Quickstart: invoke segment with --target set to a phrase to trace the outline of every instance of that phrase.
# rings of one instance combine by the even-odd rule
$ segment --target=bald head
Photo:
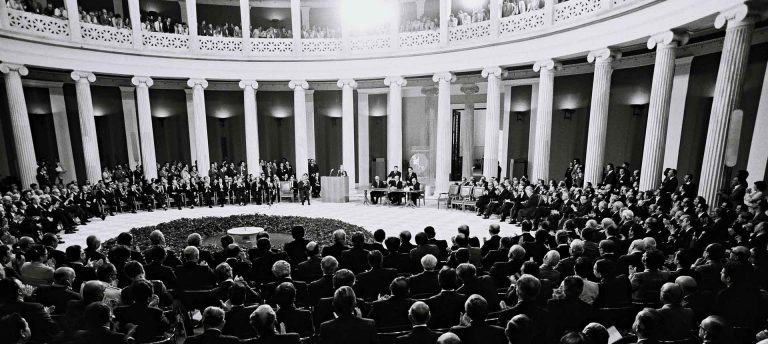
[[[87,302],[93,302],[100,301],[104,299],[104,293],[106,288],[105,284],[100,281],[94,280],[90,280],[92,281],[85,282],[82,288],[82,295],[83,299]]]
[[[199,258],[199,251],[196,247],[192,246],[187,246],[183,251],[183,256],[185,261],[190,262],[198,262]]]
[[[66,267],[60,267],[55,270],[53,277],[56,284],[62,285],[71,286],[75,279],[75,272],[72,268]]]
[[[697,287],[697,283],[693,277],[689,276],[682,275],[684,276],[680,276],[675,279],[675,284],[679,285],[684,293],[685,294],[689,294],[695,291]]]
[[[724,344],[729,342],[730,332],[730,326],[724,318],[720,316],[709,316],[701,322],[699,335],[702,340],[708,343],[717,344]]]
[[[449,332],[447,332],[438,337],[436,344],[461,344],[461,340],[460,339],[456,334]]]
[[[250,315],[249,319],[251,326],[260,334],[274,332],[275,330],[276,313],[270,305],[261,305]]]
[[[429,306],[423,302],[419,301],[416,302],[410,307],[408,315],[410,320],[413,325],[423,325],[427,323],[431,317],[430,310]]]
[[[660,295],[661,301],[666,304],[670,304],[675,305],[679,304],[683,298],[683,289],[679,284],[669,282],[664,284],[661,288]]]

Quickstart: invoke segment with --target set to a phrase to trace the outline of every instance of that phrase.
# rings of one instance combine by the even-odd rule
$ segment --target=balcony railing
[[[655,2],[660,0],[570,0],[555,4],[556,0],[546,0],[547,5],[542,8],[501,18],[493,18],[485,21],[435,30],[381,34],[338,38],[314,38],[310,39],[290,38],[271,39],[195,36],[143,31],[126,28],[120,29],[108,26],[74,22],[70,19],[46,16],[12,9],[0,8],[0,16],[7,12],[7,18],[0,17],[0,33],[8,31],[10,36],[27,36],[86,45],[91,49],[98,47],[177,53],[191,53],[196,55],[265,57],[284,56],[297,56],[301,57],[363,55],[382,52],[399,53],[437,51],[458,47],[502,43],[516,36],[539,32],[548,33],[555,30],[585,23],[608,12],[615,13],[635,7],[630,5]],[[0,0],[0,7],[4,7],[4,0]]]

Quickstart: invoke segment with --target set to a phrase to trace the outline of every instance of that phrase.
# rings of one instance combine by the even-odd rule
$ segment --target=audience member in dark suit
[[[574,269],[575,263],[578,258],[582,257],[584,250],[584,246],[583,241],[579,239],[575,239],[570,243],[569,254],[566,258],[560,260],[557,266],[556,265],[556,269],[560,274],[560,278],[563,279],[566,277],[571,276],[575,274]]]
[[[478,238],[470,236],[470,230],[468,225],[464,224],[459,226],[457,230],[459,234],[463,234],[468,240],[469,246],[473,247],[480,248],[480,242]]]
[[[500,226],[497,224],[491,224],[489,227],[489,234],[492,236],[484,242],[481,248],[481,254],[484,258],[490,250],[498,250],[501,238],[499,235],[500,231]]]
[[[575,276],[570,276],[565,278],[562,284],[562,289],[563,298],[553,298],[548,301],[548,309],[550,313],[551,324],[548,331],[555,340],[568,331],[579,331],[593,319],[593,314],[592,307],[580,299],[584,284],[583,280],[579,277]]]
[[[308,297],[308,288],[306,282],[296,281],[291,278],[291,268],[289,263],[283,260],[281,260],[274,263],[272,267],[272,273],[275,278],[275,281],[264,284],[262,294],[268,304],[275,305],[275,301],[272,297],[277,286],[282,283],[287,282],[291,283],[296,288],[297,294],[297,299],[302,305],[307,303]]]
[[[144,267],[147,280],[160,280],[165,284],[167,288],[176,289],[176,275],[171,267],[169,267],[162,264],[166,257],[166,250],[160,247],[153,247],[147,251],[147,260],[149,263]]]
[[[397,277],[398,273],[394,268],[382,268],[383,257],[381,252],[375,250],[368,253],[367,260],[372,269],[358,274],[353,288],[357,296],[365,300],[376,300],[381,295],[387,294],[389,284]]]
[[[282,260],[288,261],[289,259],[288,255],[283,252],[272,249],[270,240],[267,236],[263,236],[257,239],[256,248],[252,248],[248,250],[248,254],[249,258],[252,262],[251,279],[257,283],[266,283],[275,281],[275,277],[271,272],[273,266],[275,262]],[[261,232],[267,235],[267,233]]]
[[[320,245],[313,241],[304,246],[307,258],[295,265],[294,279],[309,283],[323,276],[321,265]]]
[[[40,286],[35,290],[34,300],[39,303],[45,306],[54,306],[53,315],[60,315],[65,313],[67,303],[71,300],[81,300],[80,294],[72,290],[72,285],[75,278],[75,272],[72,268],[66,267],[60,267],[54,271],[54,281],[52,285]]]
[[[406,279],[400,276],[391,282],[390,287],[391,294],[388,298],[384,298],[377,301],[373,302],[370,312],[368,314],[368,318],[374,320],[379,328],[395,327],[409,324],[407,315],[408,311],[415,300],[408,298],[409,292],[408,284]]]
[[[250,319],[251,326],[256,332],[258,337],[243,341],[244,344],[300,344],[300,336],[296,333],[286,333],[284,334],[278,333],[278,326],[277,315],[271,306],[267,305],[261,305],[251,314]]]
[[[187,241],[188,246],[196,247],[199,252],[199,260],[206,263],[209,267],[213,268],[217,265],[215,261],[211,252],[202,248],[201,247],[202,238],[200,234],[196,233],[193,233],[188,236]]]
[[[415,274],[422,271],[421,260],[423,256],[430,254],[437,258],[440,254],[440,250],[434,245],[429,243],[427,237],[425,233],[421,232],[416,235],[415,240],[417,246],[409,251],[409,257],[411,261],[411,272]]]
[[[319,335],[319,344],[375,344],[379,343],[378,335],[376,331],[376,323],[372,320],[358,317],[356,313],[357,299],[353,290],[351,287],[342,287],[335,291],[333,299],[333,307],[337,318],[323,323],[320,328]]]
[[[399,249],[401,253],[409,254],[411,250],[416,247],[410,241],[412,237],[412,235],[410,231],[401,231],[399,235],[399,238],[401,242],[400,247]]]
[[[136,324],[134,337],[139,343],[153,341],[163,338],[165,332],[169,327],[169,323],[163,314],[163,311],[157,308],[152,305],[153,287],[149,281],[143,280],[139,280],[132,283],[132,291],[134,303],[128,306],[119,307],[114,310],[115,318],[119,325],[119,329],[124,332],[131,330]]]
[[[715,314],[725,317],[729,321],[732,326],[742,328],[754,330],[765,325],[766,313],[768,313],[768,301],[759,288],[749,281],[749,274],[754,271],[749,264],[738,261],[729,261],[723,266],[722,273],[722,278],[727,287],[716,294],[714,308]]]
[[[367,260],[368,252],[370,252],[363,248],[365,239],[361,232],[356,232],[351,235],[352,247],[349,249],[341,253],[341,267],[352,271],[353,273],[358,274],[369,269],[370,267]]]
[[[315,327],[319,327],[324,322],[333,319],[334,315],[333,297],[327,297],[319,300],[313,312],[313,316],[315,323]],[[345,269],[341,269],[334,274],[333,279],[333,287],[336,291],[341,287],[353,287],[356,279],[354,274],[349,270]],[[362,312],[359,314],[368,314],[368,310],[365,306],[365,301],[359,298],[356,303]]]
[[[413,328],[409,333],[402,336],[397,337],[394,342],[396,344],[411,344],[434,343],[441,334],[440,332],[436,332],[428,328],[427,324],[430,318],[430,309],[428,305],[423,302],[418,301],[411,306],[408,312],[408,316]]]
[[[216,285],[216,278],[211,268],[206,265],[199,265],[199,250],[192,246],[185,248],[183,254],[185,262],[181,265],[176,267],[175,272],[177,279],[177,289],[182,290],[202,290],[209,289]]]
[[[86,329],[77,332],[72,343],[81,344],[103,343],[104,344],[125,344],[129,343],[128,339],[132,336],[132,329],[126,334],[121,333],[110,330],[110,308],[102,302],[95,302],[88,305],[85,309],[84,319]]]
[[[513,241],[512,237],[504,237],[500,239],[498,249],[489,250],[483,257],[482,262],[483,269],[486,271],[492,267],[494,263],[500,262],[504,262],[508,260],[509,249],[513,246]]]
[[[431,297],[424,302],[436,311],[432,316],[428,323],[431,328],[447,328],[453,326],[458,325],[460,320],[461,314],[464,310],[464,306],[467,296],[458,293],[454,290],[459,284],[458,277],[455,269],[445,268],[438,273],[438,279],[441,290],[437,295]],[[441,311],[437,312],[438,308]]]
[[[0,336],[5,342],[13,344],[21,344],[28,343],[31,337],[31,331],[27,322],[19,313],[13,313],[5,316],[0,316]]]
[[[461,344],[477,344],[500,343],[506,343],[506,338],[504,329],[500,327],[488,324],[486,321],[489,309],[489,304],[481,295],[471,295],[465,304],[465,311],[466,321],[461,325],[452,327],[451,332],[455,333],[461,340]]]
[[[65,253],[66,254],[68,263],[66,265],[73,269],[75,273],[75,279],[72,285],[72,290],[79,291],[82,284],[86,281],[96,279],[96,273],[94,268],[85,265],[85,253],[79,245],[73,245],[66,248]]]
[[[71,337],[76,331],[86,329],[84,320],[85,308],[90,304],[96,302],[100,302],[105,299],[105,287],[103,283],[99,281],[88,281],[83,284],[82,291],[82,299],[78,300],[70,300],[67,304],[64,319],[65,317],[64,327],[63,329],[65,338]]]
[[[257,306],[246,306],[245,304],[248,287],[243,282],[235,282],[230,287],[228,291],[228,298],[231,308],[225,314],[225,323],[222,329],[222,334],[236,337],[240,339],[246,339],[254,337],[256,334],[255,330],[250,326],[250,316]]]
[[[599,291],[596,299],[594,305],[600,308],[616,308],[629,306],[631,303],[631,296],[632,288],[629,280],[625,274],[617,275],[616,267],[616,263],[607,259],[599,259],[594,265],[594,269],[595,277],[599,279]]]
[[[277,287],[274,294],[274,299],[278,306],[277,317],[277,323],[284,326],[286,333],[296,333],[301,337],[311,337],[314,333],[312,314],[309,310],[296,308],[295,304],[296,296],[296,290],[292,283],[284,282]]]
[[[342,258],[342,252],[351,248],[345,244],[346,240],[346,232],[340,229],[333,232],[334,245],[324,247],[322,250],[322,256],[333,256],[336,260],[340,262]]]
[[[230,244],[234,244],[234,238],[229,235],[225,235],[220,238],[220,242],[222,249],[213,253],[214,265],[218,266],[218,264],[224,263],[229,256],[227,250]]]
[[[482,260],[481,249],[470,245],[466,235],[460,233],[455,236],[454,239],[455,244],[452,249],[452,252],[449,256],[447,263],[450,266],[457,266],[456,255],[458,251],[464,250],[468,251],[469,255],[469,263],[470,263],[477,267],[482,267]]]
[[[517,281],[515,291],[518,302],[513,306],[495,313],[490,314],[489,317],[497,317],[500,324],[505,324],[518,315],[526,315],[533,323],[531,330],[532,334],[532,343],[542,343],[546,342],[546,335],[549,322],[549,313],[538,305],[537,298],[541,288],[541,283],[539,279],[531,275],[523,275]]]
[[[645,268],[642,259],[643,253],[645,249],[645,245],[643,241],[639,239],[633,241],[630,245],[628,254],[620,256],[617,262],[617,274],[628,274],[629,268],[631,266],[635,266],[636,271],[643,271]]]
[[[443,240],[439,240],[435,239],[435,235],[436,235],[434,227],[430,226],[425,227],[424,232],[427,236],[429,243],[434,245],[438,247],[440,255],[436,257],[440,260],[444,260],[447,259],[448,251],[447,252],[448,246],[447,241]]]
[[[435,271],[437,263],[437,258],[431,254],[421,257],[419,264],[424,269],[421,273],[408,277],[408,284],[412,295],[429,295],[429,296],[437,294],[440,290],[437,271]]]
[[[38,303],[26,302],[21,301],[22,291],[20,286],[13,280],[8,278],[0,280],[0,317],[18,312],[28,323],[32,334],[31,343],[41,343],[50,342],[53,337],[57,334],[58,330],[56,324],[42,305]]]
[[[386,268],[393,268],[400,272],[406,272],[410,271],[410,258],[408,253],[402,253],[399,251],[400,247],[400,239],[396,237],[389,237],[385,240],[385,244],[389,253],[383,260],[383,266]]]
[[[221,309],[217,307],[209,307],[204,310],[202,324],[205,331],[201,334],[186,338],[185,344],[240,344],[240,340],[236,337],[222,334],[222,330],[225,324],[225,312]]]
[[[658,311],[661,318],[658,339],[666,341],[672,341],[683,340],[691,337],[691,333],[696,327],[696,321],[694,313],[691,309],[682,307],[681,303],[683,298],[683,292],[682,287],[674,283],[667,283],[662,286],[660,296],[661,300],[664,304]]]
[[[456,271],[463,284],[457,291],[459,294],[470,295],[477,294],[483,297],[487,302],[488,306],[488,310],[493,311],[499,310],[499,305],[497,291],[493,279],[489,276],[477,276],[475,267],[472,264],[464,263],[457,267]]]
[[[315,306],[321,298],[331,297],[334,291],[333,282],[333,277],[338,268],[338,261],[332,256],[326,256],[328,257],[323,257],[321,263],[322,277],[310,283],[308,287],[309,300],[308,301],[309,305]]]
[[[489,274],[498,288],[505,288],[511,284],[509,277],[520,273],[520,269],[525,261],[526,251],[521,245],[514,245],[509,251],[509,260],[504,262],[497,262],[489,269]]]
[[[364,246],[365,249],[369,251],[378,250],[385,256],[388,252],[384,246],[383,243],[386,237],[385,231],[382,229],[378,229],[373,232],[374,243],[366,243]]]
[[[285,244],[284,246],[284,250],[289,257],[290,261],[293,267],[305,261],[308,257],[306,247],[309,242],[310,241],[304,238],[305,230],[303,226],[294,226],[291,231],[292,236],[294,240]]]

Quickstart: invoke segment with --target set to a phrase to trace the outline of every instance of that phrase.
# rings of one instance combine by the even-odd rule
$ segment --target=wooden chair
[[[456,199],[459,195],[460,186],[456,184],[451,184],[447,193],[439,193],[437,201],[438,210],[441,202],[445,202],[447,208],[451,208],[451,202]]]
[[[471,186],[461,186],[460,189],[458,197],[451,202],[451,207],[460,207],[463,209],[465,202],[470,202],[471,200],[472,193],[473,187]]]
[[[293,186],[291,181],[280,181],[279,196],[280,200],[287,198],[291,200],[291,202],[295,202],[295,195],[293,190]]]
[[[463,210],[465,210],[468,208],[476,209],[476,200],[483,195],[485,189],[481,187],[476,187],[472,189],[472,193],[471,197],[468,201],[464,202]]]

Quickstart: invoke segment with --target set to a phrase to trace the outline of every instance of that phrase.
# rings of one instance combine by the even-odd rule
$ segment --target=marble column
[[[307,154],[307,159],[316,159],[316,144],[315,121],[314,90],[305,90],[305,99],[306,121]]]
[[[187,15],[188,19],[189,39],[189,44],[190,50],[194,51],[198,50],[199,46],[198,37],[198,27],[199,23],[197,18],[196,5],[197,0],[186,0],[185,2]],[[208,170],[208,167],[205,167],[206,171]]]
[[[188,87],[192,88],[193,108],[193,120],[195,133],[194,138],[196,155],[193,164],[197,165],[199,175],[207,177],[210,167],[210,160],[208,142],[204,89],[208,87],[208,82],[204,79],[193,79],[187,81]]]
[[[474,135],[474,106],[473,95],[479,93],[479,87],[475,84],[468,84],[466,85],[462,85],[460,89],[465,96],[465,108],[460,120],[460,126],[462,165],[462,177],[472,178],[473,174],[473,167],[474,161],[473,157]]]
[[[527,154],[527,170],[523,173],[530,177],[533,173],[533,165],[536,143],[536,133],[537,111],[539,92],[539,83],[537,82],[531,85],[531,93],[529,121],[529,125],[528,132],[529,136]]]
[[[354,89],[357,85],[356,81],[352,79],[342,79],[337,82],[337,86],[342,88],[342,162],[349,178],[349,184],[350,194],[354,193],[355,189],[356,176],[355,155],[354,109]]]
[[[306,119],[307,115],[306,106],[306,97],[305,93],[309,86],[306,80],[290,80],[289,87],[294,90],[294,125],[295,147],[295,171],[298,178],[308,172],[307,134],[307,130]]]
[[[503,93],[503,107],[501,116],[502,126],[502,131],[499,149],[499,160],[501,168],[501,175],[502,179],[509,176],[508,166],[509,164],[509,150],[510,118],[512,105],[511,100],[511,93],[512,85],[505,85]]]
[[[444,46],[448,45],[449,37],[449,23],[451,11],[451,0],[440,0],[439,3],[439,16],[440,16],[439,20],[440,42],[441,45]]]
[[[499,125],[500,119],[500,83],[502,72],[500,67],[485,67],[482,72],[482,76],[488,79],[487,89],[486,113],[483,170],[483,175],[488,178],[498,176]]]
[[[4,1],[0,1],[0,29],[8,29],[10,26],[8,14],[8,10],[7,3]]]
[[[664,164],[665,168],[677,168],[684,117],[685,104],[688,91],[688,87],[693,56],[689,56],[676,59],[674,76],[673,80],[666,139],[665,143]]]
[[[663,177],[663,167],[664,151],[668,118],[674,75],[676,51],[677,47],[686,43],[688,38],[686,34],[681,34],[671,31],[667,31],[650,37],[647,44],[649,49],[656,47],[655,63],[649,105],[648,115],[639,187],[641,191],[657,189]]]
[[[5,86],[8,101],[11,124],[16,152],[17,164],[19,176],[22,185],[20,185],[21,189],[25,189],[29,188],[30,184],[36,183],[36,176],[37,162],[35,154],[33,140],[24,93],[21,77],[28,75],[28,70],[24,65],[7,63],[0,63],[0,72],[4,74]]]
[[[248,55],[251,51],[251,32],[250,28],[251,24],[250,19],[250,4],[249,0],[240,0],[240,12],[241,24],[243,43],[243,53]]]
[[[78,8],[77,0],[64,0],[64,5],[69,15],[67,19],[69,26],[70,36],[70,40],[74,42],[80,42],[82,39],[81,28],[81,24],[79,15],[73,15],[79,13]]]
[[[73,155],[67,114],[64,94],[63,89],[63,83],[53,87],[49,87],[49,95],[56,137],[59,160],[66,171],[62,180],[66,183],[77,180],[76,170]]]
[[[452,122],[451,99],[451,82],[455,80],[455,76],[448,72],[442,72],[433,75],[433,81],[438,83],[438,100],[437,123],[436,160],[436,168],[435,191],[436,194],[447,192],[450,184],[451,162],[451,147],[452,135],[451,126]]]
[[[747,4],[742,4],[721,13],[716,17],[715,25],[718,29],[726,26],[725,37],[715,87],[714,96],[707,134],[698,193],[712,206],[717,205],[717,194],[724,185],[724,155],[729,124],[732,111],[736,109],[741,101],[752,33],[755,24],[755,20]]]
[[[402,170],[402,134],[403,130],[402,125],[402,87],[406,85],[407,81],[401,76],[391,76],[384,79],[385,85],[389,86],[387,120],[387,171],[392,171],[396,165]]]
[[[291,22],[291,27],[293,38],[294,51],[298,52],[301,51],[301,14],[301,8],[300,4],[301,0],[290,0]]]
[[[139,49],[143,48],[143,41],[141,17],[139,0],[128,0],[128,10],[132,33],[133,43],[133,47]]]
[[[188,131],[189,135],[190,155],[190,164],[194,165],[197,159],[195,124],[194,106],[193,93],[193,89],[185,89],[187,113]]]
[[[135,87],[125,86],[120,87],[121,93],[122,105],[124,120],[124,125],[126,136],[129,166],[134,169],[141,164],[141,154],[139,134],[137,119],[137,108],[135,100]]]
[[[558,69],[562,66],[557,61],[550,59],[541,61],[535,63],[533,69],[540,73],[539,82],[535,131],[535,140],[532,174],[530,179],[533,184],[539,179],[548,180],[549,176],[550,153],[552,120],[554,75],[556,69]]]
[[[260,176],[261,170],[259,165],[260,159],[259,136],[258,129],[257,108],[256,91],[259,86],[258,82],[254,80],[240,80],[239,87],[244,89],[244,124],[245,134],[246,156],[246,162],[249,174],[256,176]]]
[[[136,76],[131,79],[132,84],[136,86],[136,99],[138,114],[139,131],[141,146],[141,150],[142,164],[145,178],[150,181],[157,178],[157,168],[156,155],[152,122],[151,110],[149,94],[149,89],[154,83],[150,77],[142,76]]]
[[[92,72],[77,71],[73,71],[70,76],[76,83],[76,91],[81,135],[83,147],[83,157],[85,164],[86,176],[86,180],[95,185],[101,178],[101,167],[93,107],[90,84],[96,80],[95,76]]]
[[[419,181],[423,183],[426,182],[430,185],[434,185],[434,180],[436,171],[435,167],[436,161],[436,154],[435,150],[437,139],[437,127],[438,95],[439,91],[437,86],[425,86],[421,88],[420,93],[425,96],[425,110],[427,122],[428,149],[429,166],[426,172],[427,177]],[[431,195],[435,192],[433,188],[431,190],[427,188],[427,195]]]
[[[584,185],[591,183],[596,186],[601,180],[604,163],[608,116],[609,112],[609,104],[611,84],[611,78],[613,69],[612,62],[620,57],[620,52],[606,48],[597,50],[590,51],[587,58],[590,63],[594,63],[594,71],[590,110],[586,156],[584,170]]]
[[[750,175],[748,181],[752,183],[759,180],[763,180],[766,172],[766,168],[768,153],[768,135],[764,135],[768,132],[768,68],[767,66],[763,82],[756,117],[748,160],[747,169]]]
[[[370,173],[370,161],[369,116],[369,93],[358,93],[358,146],[358,177],[360,185],[366,185],[371,180]]]

